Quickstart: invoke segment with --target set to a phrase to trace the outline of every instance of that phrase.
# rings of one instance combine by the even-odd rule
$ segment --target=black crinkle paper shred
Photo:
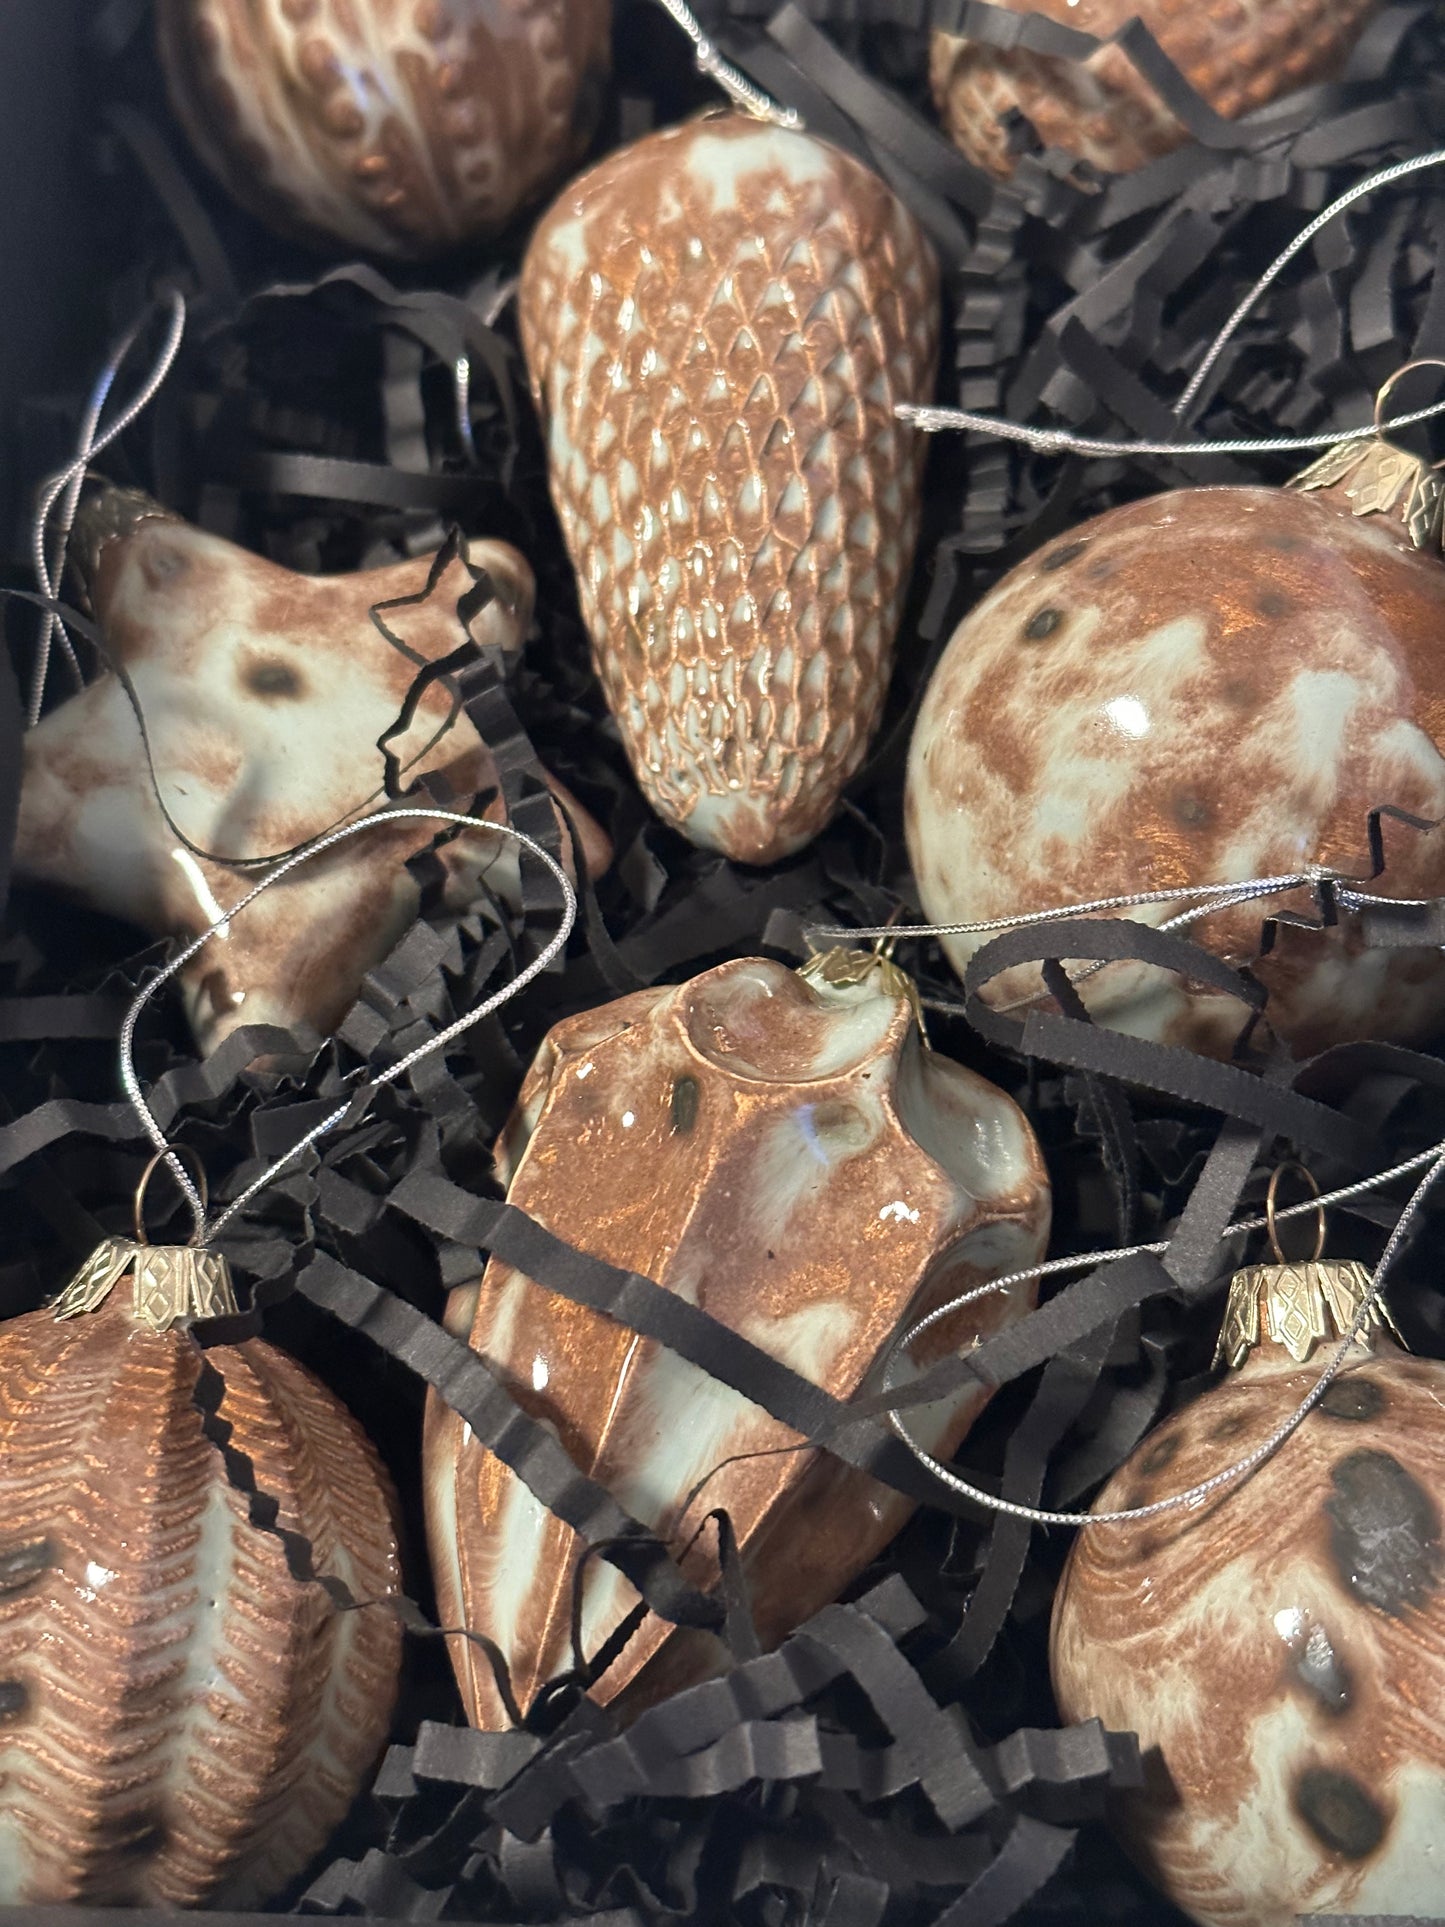
[[[538,572],[538,624],[512,677],[458,638],[442,672],[494,750],[512,819],[556,843],[541,767],[557,772],[610,832],[617,861],[584,887],[580,931],[563,962],[451,1049],[360,1104],[372,1076],[495,989],[553,928],[556,893],[526,862],[521,905],[450,916],[429,854],[413,862],[422,908],[329,1041],[252,1028],[198,1064],[174,1003],[148,1007],[136,1051],[162,1129],[196,1151],[224,1200],[347,1096],[357,1116],[299,1160],[236,1224],[225,1248],[251,1293],[241,1318],[196,1332],[206,1348],[262,1327],[341,1390],[391,1465],[411,1532],[405,1600],[357,1601],[278,1516],[231,1437],[214,1351],[196,1390],[201,1419],[258,1528],[276,1533],[298,1583],[324,1585],[338,1611],[397,1611],[413,1636],[394,1745],[349,1825],[283,1909],[387,1918],[649,1927],[680,1921],[762,1927],[1141,1927],[1174,1919],[1093,1823],[1140,1771],[1131,1736],[1057,1725],[1046,1676],[1047,1615],[1068,1539],[967,1505],[906,1453],[877,1398],[845,1406],[650,1280],[602,1263],[499,1197],[489,1155],[529,1060],[556,1018],[741,953],[801,956],[810,923],[876,924],[917,909],[900,839],[899,775],[912,707],[955,620],[1003,570],[1068,523],[1160,486],[1284,477],[1279,458],[1055,459],[969,435],[933,446],[923,542],[886,727],[836,822],[805,854],[760,873],[689,848],[638,797],[591,671],[508,302],[524,233],[443,271],[317,262],[264,235],[195,167],[164,105],[140,3],[93,8],[86,74],[98,242],[95,350],[171,284],[192,304],[183,356],[153,409],[105,458],[106,474],[295,569],[359,569],[480,534],[516,542]],[[988,180],[944,139],[926,96],[927,39],[935,27],[1080,60],[1097,44],[1074,29],[970,0],[711,0],[704,26],[758,81],[880,172],[919,214],[944,263],[949,336],[939,399],[1118,438],[1243,437],[1357,425],[1400,360],[1445,351],[1440,176],[1405,178],[1338,220],[1288,267],[1222,356],[1187,420],[1172,411],[1208,340],[1299,227],[1362,174],[1445,140],[1445,20],[1418,3],[1382,7],[1341,79],[1231,124],[1215,117],[1136,22],[1116,39],[1194,138],[1138,174],[1110,179],[1027,140],[1010,183]],[[1351,1045],[1299,1066],[1249,1054],[1260,987],[1176,935],[1088,919],[1002,937],[978,954],[962,990],[930,945],[908,958],[930,1000],[933,1043],[1007,1087],[1027,1109],[1051,1167],[1057,1252],[1162,1240],[1167,1247],[1051,1285],[1034,1313],[910,1387],[904,1405],[980,1380],[995,1392],[961,1454],[969,1479],[1022,1505],[1080,1506],[1209,1365],[1223,1279],[1240,1252],[1223,1234],[1283,1149],[1304,1153],[1322,1183],[1346,1183],[1445,1136],[1445,1067],[1438,1052]],[[808,1438],[922,1502],[910,1526],[842,1601],[760,1654],[726,1517],[715,1517],[724,1582],[700,1593],[667,1546],[588,1477],[438,1319],[447,1294],[491,1254],[688,1359]],[[603,1656],[581,1653],[511,1732],[466,1729],[445,1654],[472,1630],[438,1626],[422,1549],[419,1439],[430,1387],[661,1614],[720,1634],[729,1667],[622,1729],[585,1694]],[[148,1148],[114,1078],[114,1034],[129,997],[165,952],[128,929],[16,888],[0,940],[0,1313],[38,1305],[124,1213]],[[1242,1056],[1226,1065],[1096,1029],[1068,996],[1022,1023],[982,1003],[987,978],[1027,958],[1065,992],[1064,961],[1134,956],[1238,996]],[[689,112],[714,97],[648,0],[621,0],[617,92],[602,147]],[[1398,1264],[1391,1300],[1408,1339],[1445,1348],[1445,1312],[1428,1258],[1433,1202]],[[18,693],[0,658],[0,853],[8,851],[21,763]],[[60,461],[81,394],[37,398],[28,445],[35,477]],[[1339,1255],[1376,1256],[1400,1187],[1337,1214]],[[1445,905],[1370,913],[1371,943],[1445,942]],[[1426,829],[1380,800],[1370,847]],[[22,676],[35,607],[14,599],[6,620]],[[16,530],[10,588],[32,589]],[[381,743],[377,782],[405,794]],[[1323,885],[1308,920],[1334,916]]]

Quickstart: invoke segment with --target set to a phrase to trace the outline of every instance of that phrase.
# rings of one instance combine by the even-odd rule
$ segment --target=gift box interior
[[[1229,1275],[1262,1247],[1229,1230],[1261,1210],[1270,1171],[1295,1157],[1327,1192],[1417,1158],[1445,1135],[1433,822],[1445,813],[1425,614],[1370,616],[1403,690],[1361,722],[1338,682],[1353,615],[1295,561],[1291,519],[1335,513],[1283,488],[1405,365],[1445,354],[1439,169],[1405,170],[1335,214],[1268,279],[1259,277],[1343,193],[1445,143],[1445,14],[1413,2],[1351,12],[1348,42],[1319,74],[1301,57],[1329,6],[1258,44],[1170,57],[1170,8],[1026,12],[961,0],[723,0],[696,9],[710,59],[721,58],[845,160],[901,249],[864,301],[857,340],[906,319],[907,248],[939,278],[937,384],[911,398],[1156,452],[1080,451],[946,428],[927,437],[912,567],[901,566],[876,715],[804,834],[710,848],[683,806],[659,801],[618,636],[591,645],[622,459],[606,449],[644,405],[622,393],[560,457],[539,412],[590,275],[582,214],[546,242],[566,266],[549,284],[531,235],[588,170],[666,127],[713,129],[723,97],[677,23],[649,0],[616,0],[608,60],[575,55],[575,140],[498,229],[423,257],[303,233],[246,209],[195,150],[231,124],[197,82],[186,117],[156,52],[160,27],[209,48],[264,17],[344,39],[375,13],[383,39],[450,32],[447,8],[53,0],[0,15],[0,506],[9,665],[0,660],[0,1314],[41,1312],[104,1241],[125,1238],[152,1149],[116,1054],[135,993],[284,856],[380,805],[467,814],[489,804],[533,839],[508,883],[457,868],[455,824],[321,858],[245,966],[271,973],[250,1009],[223,972],[160,984],[135,1021],[134,1062],[161,1131],[224,1206],[333,1119],[225,1224],[239,1306],[172,1333],[215,1502],[265,1546],[295,1621],[381,1623],[401,1685],[327,1841],[275,1891],[212,1887],[218,1905],[381,1917],[882,1927],[1185,1921],[1116,1842],[1107,1820],[1158,1769],[1118,1718],[1061,1719],[1050,1678],[1050,1616],[1075,1534],[1028,1511],[1082,1512],[1167,1415],[1206,1395]],[[1065,1257],[1151,1246],[1154,1254],[1053,1274],[984,1333],[957,1472],[994,1510],[928,1469],[889,1424],[878,1358],[845,1383],[772,1338],[823,1270],[859,1303],[888,1302],[889,1271],[856,1188],[822,1189],[733,1309],[709,1268],[798,1187],[737,1051],[777,1054],[755,1075],[790,1095],[827,1013],[862,1012],[884,977],[908,1043],[873,1056],[836,1103],[846,1135],[870,1077],[897,1078],[886,1103],[899,1225],[929,1145],[977,1128],[971,1211],[996,1210],[965,1281]],[[120,1396],[50,1472],[36,1324],[0,1332],[0,1857],[18,1861],[44,1805],[116,1801],[65,1874],[28,1888],[0,1865],[0,1898],[176,1905],[163,1835],[185,1831],[119,1793],[125,1766],[101,1764],[50,1646],[106,1644],[130,1609],[66,1603],[100,1561],[84,1535],[139,1502],[161,1444],[130,1450],[145,1398]],[[337,1524],[276,1492],[262,1421],[245,1417],[235,1348],[265,1336],[345,1405],[395,1485],[399,1563],[382,1604]],[[1292,1795],[1282,1780],[1250,1798],[1324,1870],[1298,1897],[1314,1913],[1429,1912],[1429,1882],[1368,1884],[1404,1769],[1344,1688]],[[579,1447],[575,1407],[616,1333],[651,1360],[655,1461],[678,1473],[671,1511],[649,1516],[636,1470]],[[1293,883],[1159,933],[1188,895],[1130,913],[1010,924],[1100,898],[1273,876],[1250,827],[1329,790],[1332,839],[1292,852]],[[1210,609],[1238,637],[1231,681],[1173,683],[1147,756],[1133,719],[1154,699],[1107,651],[1141,608],[1152,645]],[[975,674],[965,759],[985,770],[967,831],[950,829],[961,763],[925,812],[916,736],[950,666]],[[1445,1357],[1434,1243],[1441,1194],[1427,1191],[1391,1253],[1389,1303],[1420,1361]],[[548,1655],[508,1647],[489,1579],[439,1557],[435,1453],[447,1455],[453,1538],[516,1591],[534,1559],[552,1600]],[[624,1155],[562,1080],[668,1070],[669,1134]],[[1369,1273],[1423,1168],[1359,1189],[1328,1217],[1329,1256]],[[1414,1590],[1375,1614],[1408,1625],[1418,1670],[1445,1656],[1445,1623],[1430,1619],[1443,1493],[1420,1495]],[[947,137],[972,98],[942,38],[1034,66],[1035,92],[980,92],[994,164]],[[1137,101],[1087,92],[1084,63],[1109,55],[1175,130],[1127,169],[1098,157],[1112,122],[1138,128]],[[393,748],[428,701],[482,739],[480,779],[435,759],[421,775]],[[469,1323],[487,1255],[531,1281],[506,1369]],[[723,1462],[774,1453],[781,1515],[767,1544],[738,1525]],[[1432,421],[1398,436],[1420,476],[1368,505],[1417,511],[1439,569]],[[944,1122],[917,1123],[915,994],[931,1052],[972,1074]],[[678,479],[640,515],[703,512],[716,449],[683,488],[685,438],[697,410],[652,439]],[[1213,1015],[1151,1025],[1108,1003],[1108,985],[1182,983]],[[296,653],[250,673],[264,731],[225,681],[234,640],[271,625]],[[537,963],[576,883],[576,927],[559,953],[445,1049],[395,1067]],[[1117,726],[1103,747],[1050,747],[1099,663]],[[850,550],[857,637],[891,597],[872,519]],[[240,744],[219,778],[174,779],[167,728]],[[1013,1120],[1038,1143],[1031,1202],[990,1205]],[[1222,1780],[1257,1746],[1226,1692],[1202,1721]],[[965,984],[931,921],[1012,927]],[[667,221],[665,158],[616,190],[643,239]],[[181,1690],[133,1675],[123,1761],[160,1745],[151,1699]],[[741,311],[730,346],[699,315],[725,388],[768,325]],[[597,1623],[580,1604],[588,1574],[621,1575],[640,1610]],[[192,1231],[175,1185],[154,1173],[149,1235],[181,1246]],[[1253,503],[1192,536],[1171,505],[1201,487]],[[1078,824],[1126,794],[1133,829],[1079,854]],[[707,1413],[762,1410],[772,1431],[708,1447]],[[48,491],[38,582],[34,514],[46,480],[89,455],[87,492]],[[310,1800],[305,1747],[268,1787],[272,1810]],[[1051,71],[1094,155],[1071,150],[1037,73]],[[854,978],[795,969],[852,931]],[[712,1189],[700,1273],[668,1271]],[[551,6],[564,47],[599,36],[595,11]],[[683,1200],[677,1139],[707,1140],[712,1162]],[[907,493],[920,427],[867,515]],[[724,736],[748,664],[714,668]],[[251,148],[227,181],[252,205],[267,157]],[[717,188],[698,251],[736,244]],[[1350,501],[1337,544],[1389,542]],[[181,875],[207,915],[174,913],[157,875]],[[487,60],[463,69],[449,100],[497,89]],[[1336,888],[1341,878],[1414,907],[1392,917]],[[1419,411],[1437,398],[1426,370],[1389,405]],[[518,1143],[493,1156],[535,1059]],[[1164,1498],[1167,1454],[1121,1503]],[[803,599],[767,619],[804,649]],[[394,727],[352,719],[374,682]],[[989,986],[1041,963],[1043,984],[1014,996]],[[1412,1767],[1445,1785],[1438,1733]],[[89,798],[121,828],[76,830]],[[925,1307],[910,1272],[895,1326]]]

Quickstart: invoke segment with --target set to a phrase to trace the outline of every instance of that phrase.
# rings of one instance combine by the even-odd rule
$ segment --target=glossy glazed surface
[[[1445,813],[1444,567],[1383,516],[1355,517],[1323,490],[1209,489],[1172,492],[1112,511],[1047,544],[991,590],[954,633],[925,697],[910,752],[906,799],[908,846],[929,921],[981,921],[1130,892],[1293,873],[1314,862],[1359,878],[1369,875],[1368,812],[1387,803],[1432,821]],[[1187,933],[1234,964],[1250,964],[1271,993],[1266,1016],[1299,1056],[1357,1036],[1405,1040],[1426,1034],[1445,1010],[1445,965],[1434,950],[1364,951],[1353,918],[1326,932],[1281,926],[1273,952],[1260,958],[1261,907],[1244,905],[1194,924]],[[1079,992],[1098,1020],[1137,1034],[1226,1054],[1246,1019],[1244,1005],[1143,965],[1115,964],[1081,982]],[[1445,836],[1386,826],[1387,870],[1371,887],[1404,898],[1445,890]],[[995,979],[988,1000],[1000,1004],[1040,992],[1039,971],[1028,966]],[[960,972],[984,938],[957,937],[945,945]],[[1173,907],[1154,905],[1124,913],[1159,924]]]
[[[1445,1882],[1445,1566],[1440,1536],[1445,1456],[1440,1424],[1445,1364],[1406,1356],[1387,1338],[1375,1337],[1373,1356],[1361,1349],[1296,1435],[1247,1482],[1196,1513],[1080,1531],[1055,1604],[1051,1661],[1061,1715],[1137,1731],[1146,1759],[1147,1792],[1121,1803],[1115,1817],[1127,1844],[1170,1897],[1208,1927],[1288,1927],[1297,1913],[1427,1916],[1437,1911]],[[1097,1499],[1099,1510],[1137,1505],[1186,1489],[1245,1455],[1294,1409],[1330,1355],[1323,1349],[1303,1368],[1273,1345],[1156,1430]]]
[[[582,154],[599,114],[610,63],[610,0],[158,0],[159,39],[172,105],[200,155],[241,203],[282,230],[373,253],[427,256],[500,230]]]
[[[920,1046],[907,1004],[877,987],[815,988],[774,962],[727,963],[678,988],[645,991],[556,1026],[532,1067],[498,1158],[510,1199],[585,1251],[653,1278],[842,1399],[874,1386],[883,1350],[908,1312],[1035,1260],[1047,1240],[1048,1192],[1041,1159],[1024,1117],[1000,1090]],[[577,1464],[670,1541],[697,1584],[717,1575],[713,1529],[687,1544],[712,1507],[727,1508],[743,1552],[760,1633],[770,1644],[835,1596],[903,1522],[908,1503],[820,1452],[723,1461],[797,1443],[792,1432],[685,1361],[492,1260],[479,1284],[454,1292],[447,1322],[499,1371],[528,1410],[552,1423]],[[570,1660],[569,1623],[577,1540],[434,1399],[429,1408],[425,1459],[431,1553],[443,1620],[487,1632],[505,1651],[521,1704]],[[627,1689],[631,1710],[711,1671],[718,1661],[712,1643],[649,1618],[595,1690],[606,1701]],[[584,1646],[592,1653],[636,1603],[636,1592],[610,1564],[589,1561],[581,1597]],[[506,1723],[488,1665],[473,1648],[452,1645],[469,1717],[486,1728]],[[990,1298],[940,1328],[940,1350],[1008,1321],[1027,1307],[1022,1296]],[[982,1403],[982,1394],[921,1416],[924,1434],[951,1448]],[[720,1467],[685,1513],[689,1492]]]
[[[128,672],[146,723],[159,791],[183,836],[214,859],[281,853],[385,802],[380,738],[396,721],[419,663],[453,652],[463,636],[455,605],[471,584],[454,562],[425,603],[384,616],[411,655],[384,638],[367,613],[374,604],[424,589],[430,556],[346,577],[300,577],[164,513],[145,496],[103,494],[78,530],[76,548],[107,645]],[[132,708],[116,675],[104,673],[26,735],[15,874],[60,888],[158,934],[195,935],[250,889],[258,873],[195,855],[166,821],[155,793]],[[366,969],[383,955],[417,909],[417,890],[403,866],[441,827],[420,821],[354,838],[268,892],[203,950],[181,976],[188,1012],[203,1050],[243,1023],[309,1024],[326,1031],[349,1007]],[[497,781],[492,754],[440,681],[423,693],[412,726],[390,746],[402,761],[402,785],[435,771],[466,799]],[[477,642],[517,648],[530,619],[534,583],[526,562],[505,543],[472,542],[471,559],[491,574],[498,595],[472,622]],[[491,887],[515,888],[516,859],[503,841],[469,833],[443,854],[453,896],[466,901],[483,870]],[[569,797],[594,872],[609,856],[605,840]]]
[[[253,1528],[191,1401],[203,1354],[181,1330],[160,1335],[131,1324],[128,1291],[117,1291],[95,1312],[61,1323],[42,1310],[0,1328],[0,1902],[255,1907],[275,1895],[317,1855],[363,1785],[385,1741],[400,1674],[400,1624],[386,1608],[337,1614],[320,1588],[293,1580],[279,1539]],[[280,1525],[311,1538],[318,1568],[340,1578],[363,1600],[401,1591],[392,1492],[374,1451],[341,1405],[292,1360],[257,1340],[207,1353],[227,1382],[223,1409],[263,1491],[280,1501]]]
[[[1070,63],[1024,49],[991,47],[938,31],[931,44],[930,77],[935,102],[952,138],[974,162],[1002,178],[1014,172],[1005,117],[1017,108],[1032,122],[1044,144],[1063,148],[1107,172],[1128,172],[1188,141],[1189,133],[1119,49],[1103,48],[1084,63]],[[1331,78],[1340,70],[1377,0],[1090,0],[1000,0],[1011,11],[1037,13],[1102,40],[1138,16],[1209,107],[1232,120],[1296,89]]]
[[[527,361],[548,428],[550,478],[601,677],[639,783],[655,809],[697,843],[750,863],[771,862],[806,843],[831,816],[843,785],[863,759],[883,701],[916,535],[925,437],[892,417],[896,401],[931,399],[939,325],[936,264],[918,224],[877,176],[821,140],[724,114],[658,133],[610,157],[567,189],[538,228],[524,263],[519,310]]]

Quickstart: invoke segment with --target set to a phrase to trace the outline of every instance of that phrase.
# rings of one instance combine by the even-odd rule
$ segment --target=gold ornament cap
[[[1422,367],[1445,368],[1445,361],[1426,358],[1405,364],[1391,375],[1377,394],[1374,420],[1375,438],[1337,443],[1285,485],[1302,492],[1338,488],[1349,502],[1354,516],[1385,515],[1403,528],[1414,548],[1440,555],[1442,550],[1442,531],[1445,527],[1445,473],[1384,437],[1381,418],[1384,404],[1395,385],[1407,374]]]
[[[1352,1333],[1362,1305],[1369,1299],[1373,1277],[1370,1268],[1355,1260],[1324,1260],[1325,1214],[1318,1206],[1315,1252],[1307,1259],[1286,1261],[1279,1240],[1276,1214],[1278,1185],[1285,1170],[1296,1169],[1306,1178],[1318,1199],[1318,1185],[1303,1166],[1283,1164],[1272,1173],[1266,1199],[1266,1221],[1276,1263],[1246,1267],[1233,1276],[1214,1361],[1238,1370],[1263,1343],[1281,1345],[1298,1364],[1306,1362],[1320,1342],[1343,1339]],[[1385,1331],[1404,1344],[1383,1300],[1376,1298],[1355,1343],[1372,1350],[1375,1333]]]
[[[135,1200],[135,1239],[108,1237],[92,1254],[54,1302],[51,1313],[59,1321],[95,1312],[127,1275],[132,1286],[132,1320],[156,1333],[164,1333],[181,1324],[235,1314],[238,1307],[229,1265],[219,1252],[191,1246],[152,1246],[146,1238],[143,1213],[146,1190],[159,1163],[178,1152],[161,1150],[150,1160],[137,1188]],[[195,1161],[203,1209],[206,1199],[205,1173]]]
[[[883,993],[909,1005],[916,1024],[927,1043],[927,1033],[918,989],[914,980],[891,957],[890,948],[895,939],[891,937],[882,940],[876,948],[868,950],[839,946],[813,955],[797,972],[806,982],[837,987],[863,984],[876,973]]]

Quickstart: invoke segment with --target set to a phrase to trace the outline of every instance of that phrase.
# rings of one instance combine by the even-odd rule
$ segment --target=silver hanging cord
[[[712,80],[739,109],[759,119],[790,130],[803,128],[803,120],[795,109],[783,107],[752,82],[725,58],[705,35],[698,20],[683,0],[657,0],[693,44],[695,65],[698,71]]]
[[[1304,1421],[1349,1359],[1354,1342],[1366,1328],[1390,1266],[1424,1198],[1445,1169],[1444,1141],[1384,1172],[1276,1212],[1277,1220],[1291,1218],[1374,1190],[1400,1177],[1428,1166],[1394,1226],[1351,1327],[1316,1382],[1291,1415],[1252,1452],[1196,1486],[1141,1507],[1099,1512],[1058,1512],[1020,1504],[974,1486],[934,1458],[909,1431],[897,1409],[887,1415],[895,1434],[947,1488],[987,1509],[1040,1524],[1076,1527],[1140,1522],[1171,1511],[1198,1508],[1225,1487],[1243,1479],[1272,1457]],[[916,1323],[895,1340],[884,1366],[883,1387],[886,1392],[897,1385],[895,1367],[900,1353],[930,1327],[983,1297],[1047,1276],[1148,1253],[1161,1256],[1168,1244],[1159,1242],[1053,1260],[1006,1276],[960,1296]],[[1267,1220],[1262,1216],[1232,1224],[1226,1236],[1262,1228]]]
[[[115,441],[149,405],[169,374],[181,346],[187,315],[185,299],[177,290],[169,298],[170,319],[164,343],[141,390],[102,433],[97,430],[113,385],[149,317],[144,317],[131,327],[99,375],[90,395],[80,429],[75,456],[68,465],[49,478],[41,490],[32,527],[32,561],[41,594],[54,601],[64,574],[69,540],[88,466],[99,453]],[[27,727],[33,728],[40,719],[54,638],[57,634],[77,682],[81,680],[79,664],[59,616],[46,610],[38,639],[27,709]],[[52,531],[49,519],[59,503],[59,512]]]
[[[1085,436],[1058,427],[1040,427],[966,410],[901,403],[895,406],[895,416],[927,432],[963,430],[1021,443],[1040,453],[1104,456],[1251,455],[1297,453],[1375,437],[1379,431],[1373,423],[1349,430],[1333,430],[1304,436],[1183,441],[1115,440]],[[1401,178],[1445,162],[1445,148],[1391,165],[1356,183],[1319,214],[1277,256],[1217,334],[1171,412],[1183,419],[1231,337],[1282,270],[1311,239],[1343,210],[1370,193]],[[1444,401],[1393,419],[1395,429],[1427,420],[1445,412]]]
[[[450,823],[464,829],[509,838],[539,860],[557,881],[564,898],[559,926],[542,950],[506,985],[378,1075],[365,1088],[368,1095],[402,1078],[415,1064],[438,1051],[513,998],[562,952],[575,925],[578,903],[576,891],[562,866],[535,840],[510,825],[433,808],[400,808],[379,812],[332,831],[287,858],[189,943],[137,993],[122,1022],[119,1041],[120,1073],[124,1091],[140,1117],[148,1139],[164,1157],[190,1208],[194,1229],[191,1245],[205,1249],[256,1195],[307,1149],[345,1118],[358,1116],[354,1096],[339,1106],[268,1167],[219,1213],[209,1216],[197,1186],[168,1143],[143,1094],[134,1066],[133,1047],[136,1024],[145,1006],[178,971],[260,895],[304,863],[353,836],[382,825],[408,820]]]

